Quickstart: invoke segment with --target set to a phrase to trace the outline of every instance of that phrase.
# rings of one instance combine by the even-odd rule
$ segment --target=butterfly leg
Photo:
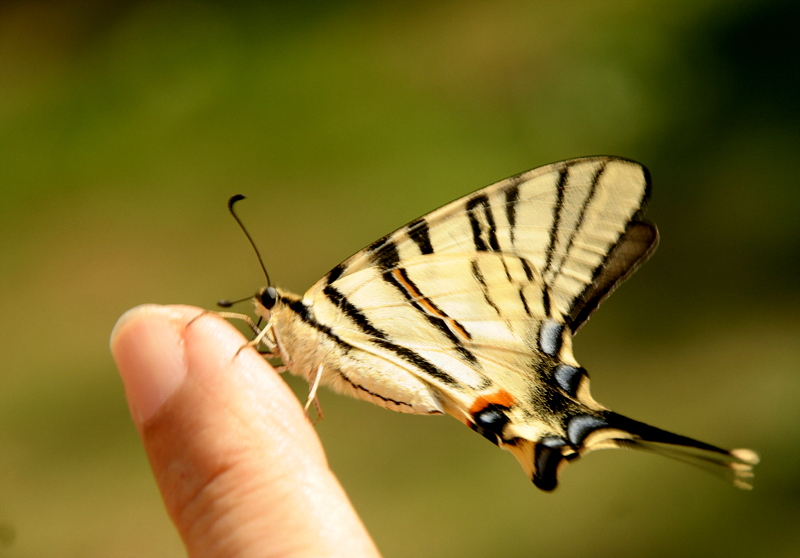
[[[273,324],[269,323],[263,330],[257,331],[257,335],[248,343],[251,346],[257,347],[260,343],[261,344],[272,326]],[[271,353],[262,353],[265,354],[273,354]]]
[[[237,319],[245,322],[248,327],[254,332],[255,337],[247,343],[241,346],[237,351],[236,356],[243,350],[248,347],[257,347],[263,340],[270,328],[269,324],[263,330],[259,328],[259,324],[255,323],[248,315],[239,313],[227,312],[217,312],[206,310],[193,318],[187,326],[206,314],[213,314],[224,319]],[[259,353],[267,358],[271,358],[277,356],[271,351],[262,351],[257,349]]]
[[[198,317],[203,315],[206,313],[212,313],[225,319],[237,319],[245,322],[246,325],[258,336],[262,334],[262,330],[258,326],[248,315],[239,313],[229,312],[217,312],[205,311],[204,313],[199,315]]]
[[[271,324],[268,324],[263,330],[259,330],[256,324],[253,324],[250,319],[251,326],[257,334],[252,340],[240,347],[236,354],[236,357],[243,349],[250,347],[254,347],[260,354],[266,358],[270,358],[276,356],[275,354],[270,351],[266,352],[262,352],[257,349],[258,345],[262,343],[267,334],[271,328]]]
[[[321,404],[317,398],[316,399],[315,397],[314,402],[315,411],[317,415],[317,419],[313,422],[314,425],[324,419],[324,413],[322,410]]]
[[[321,379],[324,365],[320,364],[317,369],[313,384],[311,384],[308,397],[305,405],[304,406],[304,410],[307,414],[312,401],[314,403],[317,419],[313,422],[315,424],[324,418],[324,414],[316,397],[317,392]]]

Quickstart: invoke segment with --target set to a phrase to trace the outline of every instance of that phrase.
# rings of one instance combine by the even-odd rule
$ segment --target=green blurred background
[[[599,311],[576,340],[576,356],[592,373],[595,398],[618,412],[720,445],[752,447],[762,454],[754,492],[742,492],[694,468],[638,452],[599,452],[567,468],[555,494],[540,493],[527,481],[514,459],[451,419],[405,416],[323,392],[326,419],[317,426],[332,465],[385,556],[546,557],[800,556],[800,280],[800,10],[797,3],[762,0],[371,2],[107,2],[86,0],[0,3],[0,254],[2,351],[7,363],[0,370],[0,557],[176,557],[184,553],[159,500],[108,350],[109,331],[122,311],[143,302],[188,303],[212,309],[216,299],[245,297],[263,283],[257,261],[225,209],[227,196],[241,192],[251,198],[239,207],[278,285],[301,292],[350,253],[417,216],[485,184],[548,162],[582,155],[615,154],[639,160],[651,169],[656,187],[648,216],[660,226],[662,241],[656,256]],[[304,399],[306,385],[288,378]]]

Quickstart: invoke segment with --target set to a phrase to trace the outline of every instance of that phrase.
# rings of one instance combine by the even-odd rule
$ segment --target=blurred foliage
[[[0,556],[171,557],[184,553],[158,498],[107,349],[108,333],[122,311],[142,302],[183,302],[211,308],[217,298],[246,296],[261,284],[258,265],[223,206],[228,196],[242,191],[251,197],[240,209],[279,284],[301,292],[342,258],[403,223],[485,184],[550,161],[591,154],[618,154],[648,165],[656,183],[649,217],[660,225],[662,244],[654,259],[606,304],[577,339],[577,357],[593,373],[595,397],[622,413],[721,445],[753,447],[763,454],[753,493],[743,493],[688,467],[633,452],[602,452],[568,468],[556,494],[541,494],[527,483],[514,460],[452,420],[404,416],[324,393],[326,419],[318,426],[331,462],[385,556],[796,556],[800,551],[800,407],[798,281],[800,274],[800,66],[800,9],[795,2],[763,0],[577,1],[316,2],[86,1],[0,3],[0,294],[4,311],[0,325],[6,364],[0,373]]]

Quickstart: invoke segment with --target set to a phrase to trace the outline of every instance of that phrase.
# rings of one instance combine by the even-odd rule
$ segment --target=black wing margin
[[[603,301],[653,254],[659,242],[659,234],[655,224],[645,221],[632,221],[621,236],[616,244],[610,251],[602,263],[595,271],[594,279],[575,301],[572,309],[568,317],[568,323],[574,335],[579,330]]]

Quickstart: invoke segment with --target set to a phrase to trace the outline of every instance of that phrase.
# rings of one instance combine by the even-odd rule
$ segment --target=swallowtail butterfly
[[[256,313],[267,323],[254,340],[312,386],[308,402],[315,401],[318,385],[400,412],[432,415],[447,413],[497,445],[512,452],[537,488],[553,491],[562,465],[596,449],[620,447],[645,449],[714,469],[742,488],[748,488],[758,456],[749,449],[726,450],[629,419],[598,404],[590,394],[588,373],[573,357],[572,339],[600,303],[653,253],[658,241],[657,227],[641,218],[651,190],[649,172],[637,162],[614,157],[588,157],[559,162],[522,173],[479,190],[413,221],[358,252],[331,270],[302,296],[268,285],[255,295]]]

